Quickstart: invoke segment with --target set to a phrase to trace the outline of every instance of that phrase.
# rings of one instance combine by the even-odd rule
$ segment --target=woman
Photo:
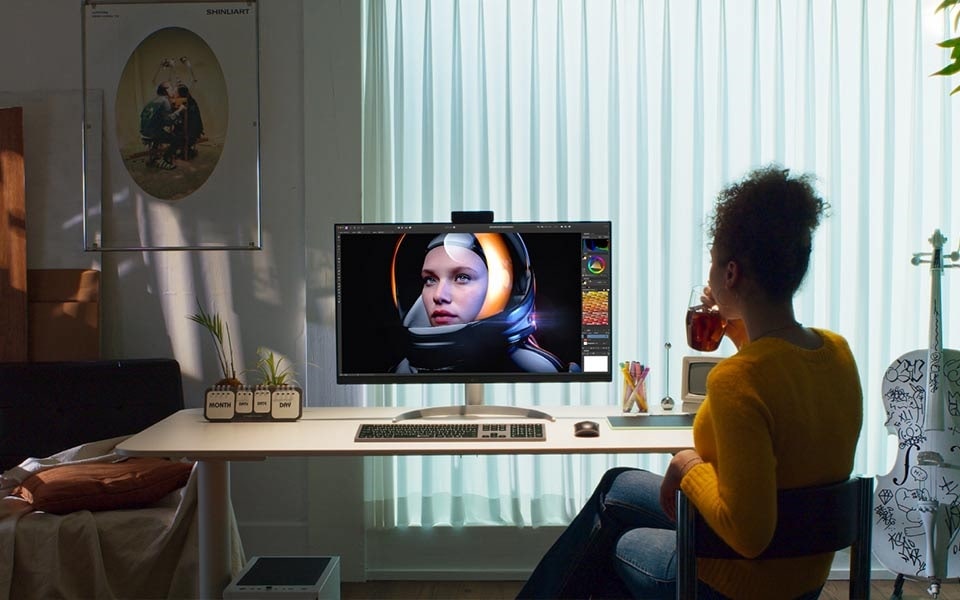
[[[830,331],[804,326],[795,319],[792,300],[807,271],[813,233],[828,206],[816,194],[808,176],[791,177],[788,171],[771,166],[753,172],[720,194],[708,233],[713,237],[706,303],[716,304],[728,324],[726,332],[739,351],[718,364],[707,378],[707,395],[693,423],[694,448],[676,453],[663,477],[642,470],[621,468],[607,472],[586,505],[537,566],[519,597],[585,597],[592,594],[658,598],[675,597],[675,492],[681,487],[710,525],[729,545],[748,558],[759,554],[773,537],[777,489],[819,485],[845,479],[850,475],[862,417],[862,394],[856,365],[845,339]],[[815,598],[828,575],[833,558],[831,554],[775,561],[698,559],[701,598]]]
[[[539,346],[533,336],[536,330],[534,277],[526,247],[518,233],[464,233],[440,233],[427,243],[419,275],[420,291],[412,306],[404,308],[395,290],[395,299],[407,337],[407,355],[393,370],[398,373],[455,372],[500,373],[505,371],[552,372],[569,370],[577,365],[564,366],[556,356]],[[396,272],[398,265],[394,257],[394,281],[403,279]]]
[[[197,152],[196,144],[204,133],[204,127],[201,112],[198,103],[187,85],[180,83],[177,88],[177,96],[176,100],[179,105],[186,107],[182,120],[178,121],[174,127],[174,134],[177,138],[179,147],[177,151],[178,156],[186,160],[190,160],[196,156]]]
[[[423,284],[422,299],[431,326],[462,324],[476,320],[487,295],[488,271],[484,252],[471,234],[448,234],[437,238],[429,246],[423,262],[421,277]]]

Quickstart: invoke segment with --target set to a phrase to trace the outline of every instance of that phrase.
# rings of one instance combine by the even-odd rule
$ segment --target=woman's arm
[[[708,398],[700,410],[705,413],[698,415],[695,444],[710,454],[706,464],[691,466],[681,481],[682,488],[711,528],[730,546],[745,556],[756,556],[768,545],[776,526],[777,461],[774,453],[771,430],[772,418],[754,386],[759,375],[751,372],[749,364],[734,356],[718,364],[710,373]]]
[[[696,465],[704,462],[695,449],[685,449],[674,455],[664,476],[660,491],[660,503],[664,512],[671,520],[676,521],[676,493],[680,486],[682,478]]]

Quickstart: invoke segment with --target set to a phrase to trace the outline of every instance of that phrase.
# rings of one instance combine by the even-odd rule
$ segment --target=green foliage
[[[950,59],[952,61],[940,70],[932,74],[932,76],[952,76],[960,71],[960,37],[954,37],[938,43],[938,46],[946,49],[951,49]],[[936,9],[936,13],[942,11],[948,11],[953,7],[960,3],[960,0],[944,0]],[[960,25],[960,10],[954,15],[953,26],[954,30],[958,29],[958,25]],[[950,93],[952,95],[960,91],[960,86],[956,86]]]
[[[257,371],[260,376],[260,382],[265,385],[272,385],[277,386],[294,383],[293,378],[294,372],[288,367],[283,366],[283,357],[277,357],[273,352],[261,347],[257,349],[258,356]]]
[[[237,378],[229,326],[225,324],[218,313],[207,313],[198,300],[197,302],[199,312],[188,316],[189,319],[197,323],[206,329],[214,340],[218,358],[224,378],[236,380]]]

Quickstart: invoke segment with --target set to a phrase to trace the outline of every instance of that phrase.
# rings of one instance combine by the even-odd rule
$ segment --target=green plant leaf
[[[259,358],[257,365],[257,369],[262,384],[278,386],[292,382],[292,372],[290,368],[283,366],[283,357],[277,357],[273,352],[261,347],[257,351]]]
[[[960,59],[946,66],[939,71],[930,75],[932,76],[949,76],[954,74],[960,71]]]
[[[959,91],[960,91],[960,86],[955,87],[950,93],[951,96],[955,94]]]
[[[951,38],[937,43],[937,46],[944,48],[955,48],[960,47],[960,37]]]
[[[935,10],[935,14],[952,6],[957,4],[960,0],[943,0],[939,6]]]
[[[218,313],[207,313],[197,298],[198,313],[187,316],[190,320],[204,327],[210,334],[214,340],[216,350],[221,369],[225,378],[237,379],[233,356],[232,343],[228,324],[226,327]],[[226,330],[227,341],[224,345],[224,330]],[[229,360],[226,354],[229,349]]]

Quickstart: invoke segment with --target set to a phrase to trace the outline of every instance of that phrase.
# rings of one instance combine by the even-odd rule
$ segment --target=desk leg
[[[220,599],[231,578],[231,565],[229,551],[229,523],[230,491],[229,462],[224,460],[200,460],[198,464],[199,587],[200,597],[206,599]]]

